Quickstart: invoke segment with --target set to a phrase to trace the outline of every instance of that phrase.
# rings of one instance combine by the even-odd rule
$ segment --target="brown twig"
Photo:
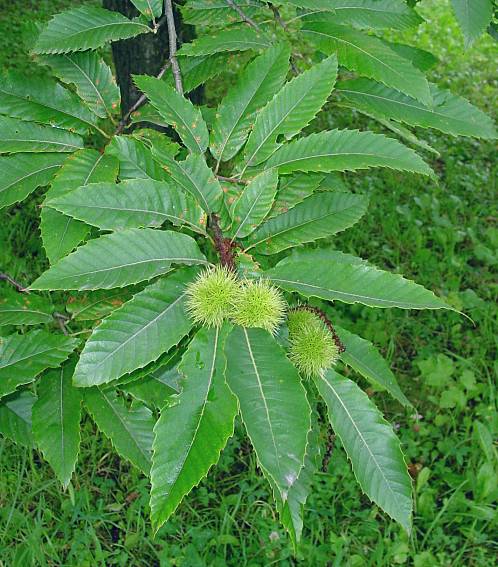
[[[270,2],[268,4],[273,13],[275,20],[280,27],[286,32],[288,31],[288,26],[282,18],[280,14],[279,9]],[[299,71],[294,61],[294,56],[295,55],[291,54],[290,63],[292,72],[294,75],[298,75]]]
[[[165,0],[165,13],[167,21],[169,45],[169,58],[175,83],[175,87],[179,94],[183,95],[183,88],[180,68],[178,62],[176,55],[177,51],[177,37],[172,4],[172,0]]]
[[[119,122],[117,127],[113,135],[118,135],[122,133],[126,127],[133,112],[137,110],[146,103],[147,99],[146,95],[142,94],[136,102],[132,106]],[[156,77],[157,79],[161,79],[170,67],[171,63],[169,59],[163,66],[160,71]]]
[[[6,273],[0,273],[0,281],[5,281],[12,285],[16,290],[17,291],[21,293],[25,293],[29,294],[30,293],[28,289]]]
[[[248,16],[245,13],[238,5],[233,2],[233,0],[226,0],[226,2],[232,9],[238,13],[242,20],[243,21],[253,28],[258,31],[261,31],[261,29],[257,23]]]
[[[65,322],[69,320],[69,317],[57,312],[53,312],[52,315],[55,320],[59,326],[59,327],[65,336],[69,335],[69,332]]]
[[[236,178],[231,177],[227,177],[220,175],[216,175],[216,178],[221,181],[228,182],[228,183],[241,184],[245,185],[249,183],[247,180],[243,180]]]
[[[232,271],[236,272],[235,260],[233,250],[236,246],[229,238],[225,238],[220,227],[218,214],[210,214],[210,227],[213,234],[214,244],[219,256],[221,265]]]
[[[311,312],[318,316],[322,321],[325,325],[331,334],[334,341],[340,353],[345,352],[346,349],[344,345],[341,341],[336,331],[331,322],[323,311],[319,308],[304,304],[296,306],[293,310],[303,310]]]

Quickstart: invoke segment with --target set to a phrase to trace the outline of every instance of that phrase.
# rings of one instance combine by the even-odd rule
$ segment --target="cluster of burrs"
[[[274,335],[286,318],[287,304],[281,292],[266,279],[239,279],[236,273],[226,267],[217,265],[200,273],[195,281],[187,287],[187,309],[192,319],[198,324],[209,327],[221,326],[225,319],[246,328],[263,328]],[[289,333],[289,357],[299,371],[306,376],[320,375],[338,361],[339,349],[331,332],[317,314],[311,311],[297,307],[288,312],[287,321]]]

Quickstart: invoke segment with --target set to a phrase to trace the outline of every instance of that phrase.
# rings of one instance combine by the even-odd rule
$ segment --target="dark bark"
[[[160,18],[161,24],[157,33],[152,33],[140,35],[134,38],[112,43],[112,49],[117,79],[121,93],[121,112],[123,117],[139,98],[141,94],[135,86],[132,79],[132,75],[137,74],[157,75],[169,56],[167,26],[164,18]],[[129,0],[103,0],[103,6],[108,9],[119,12],[129,18],[137,17],[139,13]],[[179,42],[189,41],[194,36],[192,26],[182,25],[176,12],[175,17]]]

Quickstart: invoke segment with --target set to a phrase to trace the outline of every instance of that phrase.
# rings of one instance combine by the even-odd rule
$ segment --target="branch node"
[[[233,250],[237,247],[230,239],[224,237],[219,224],[219,217],[214,213],[210,215],[210,227],[212,231],[215,247],[219,256],[221,265],[234,272],[236,271],[235,259]]]

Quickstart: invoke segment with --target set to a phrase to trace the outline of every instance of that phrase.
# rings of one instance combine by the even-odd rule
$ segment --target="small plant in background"
[[[430,53],[382,39],[382,29],[402,30],[420,23],[419,14],[402,0],[239,2],[187,1],[181,9],[184,20],[198,26],[199,38],[177,50],[171,1],[133,2],[143,14],[134,21],[101,8],[85,6],[56,15],[39,35],[33,51],[37,62],[50,68],[56,78],[33,82],[14,73],[5,78],[0,95],[1,207],[19,202],[39,186],[48,186],[41,214],[41,236],[50,266],[28,289],[5,274],[1,277],[18,289],[0,303],[1,324],[20,326],[0,339],[0,432],[20,443],[35,442],[64,486],[69,485],[78,458],[82,404],[121,455],[151,479],[151,520],[156,531],[218,460],[240,414],[263,474],[271,485],[280,517],[295,545],[301,537],[303,509],[321,457],[318,404],[324,400],[332,427],[344,447],[362,490],[409,532],[412,512],[411,484],[398,440],[378,409],[356,383],[336,370],[338,364],[347,364],[405,405],[410,405],[387,366],[369,363],[381,357],[372,344],[333,325],[335,301],[381,308],[449,309],[448,303],[419,285],[333,248],[332,236],[356,224],[367,211],[367,197],[349,191],[340,173],[380,166],[434,177],[431,167],[408,145],[381,134],[344,129],[302,134],[327,102],[368,114],[408,144],[427,148],[407,126],[436,128],[448,134],[496,138],[493,122],[467,101],[428,82],[424,74],[434,60]],[[135,83],[145,96],[130,115],[117,121],[118,91],[111,72],[97,50],[110,42],[152,32],[163,12],[170,28],[171,50],[160,77],[136,76]],[[184,95],[231,66],[230,52],[253,52],[216,109],[196,106]],[[487,6],[468,13],[466,22],[474,37],[489,12]],[[171,370],[145,394],[135,387],[159,369]],[[295,48],[304,42],[315,50],[305,58]],[[65,294],[42,295],[36,292],[58,290]],[[67,310],[55,309],[63,296]]]

